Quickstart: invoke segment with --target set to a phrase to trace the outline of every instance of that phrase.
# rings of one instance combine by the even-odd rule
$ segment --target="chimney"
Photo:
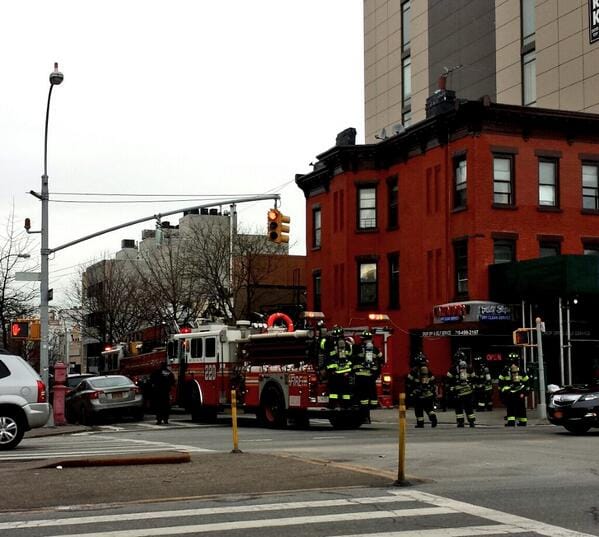
[[[337,135],[336,140],[336,146],[355,145],[356,136],[356,132],[357,132],[355,128],[350,127],[342,131]]]

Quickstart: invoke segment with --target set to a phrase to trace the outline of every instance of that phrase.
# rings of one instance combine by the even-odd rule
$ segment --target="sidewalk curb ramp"
[[[89,467],[110,466],[142,465],[159,464],[178,464],[191,462],[191,458],[190,453],[186,452],[161,452],[139,455],[101,456],[82,458],[56,459],[46,462],[37,468],[55,468],[59,467],[66,468]]]

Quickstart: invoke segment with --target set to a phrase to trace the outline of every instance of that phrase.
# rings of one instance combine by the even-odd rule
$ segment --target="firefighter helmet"
[[[361,334],[361,339],[372,339],[373,337],[372,332],[371,334],[370,330],[363,330]]]
[[[519,354],[516,352],[510,352],[508,355],[508,361],[513,362],[518,362],[519,358]]]
[[[343,328],[337,325],[336,325],[332,328],[332,332],[331,333],[333,337],[343,337],[344,333]]]
[[[453,359],[455,363],[459,363],[461,361],[466,361],[466,356],[463,351],[458,350],[453,356]]]
[[[422,352],[418,352],[420,353],[417,353],[413,360],[414,364],[419,366],[423,366],[427,364],[428,362],[426,355]]]

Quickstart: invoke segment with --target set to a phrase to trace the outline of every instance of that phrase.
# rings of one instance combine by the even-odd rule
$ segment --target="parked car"
[[[593,383],[594,384],[574,385],[564,387],[551,392],[549,397],[548,416],[549,421],[553,424],[562,426],[567,430],[575,434],[584,434],[594,427],[599,427],[599,384]]]
[[[44,426],[50,417],[50,408],[47,398],[47,390],[39,374],[24,360],[20,357],[2,352],[0,356],[0,450],[14,449],[21,441],[25,432],[31,429]]]
[[[79,383],[83,380],[91,377],[96,375],[90,373],[76,373],[72,374],[67,374],[67,382],[66,384],[70,391],[71,390],[77,387]]]
[[[138,420],[142,419],[144,414],[142,393],[139,387],[128,377],[121,375],[105,375],[101,376],[93,376],[85,378],[72,390],[66,395],[65,408],[66,417],[69,422],[90,425],[102,418],[130,416]]]

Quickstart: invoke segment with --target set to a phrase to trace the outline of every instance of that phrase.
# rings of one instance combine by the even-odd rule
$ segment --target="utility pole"
[[[544,420],[547,419],[546,402],[545,376],[544,367],[543,347],[542,342],[542,334],[545,330],[545,326],[540,317],[536,317],[535,321],[536,323],[538,359],[539,383],[539,398],[540,400],[538,405],[539,413],[539,417]]]

